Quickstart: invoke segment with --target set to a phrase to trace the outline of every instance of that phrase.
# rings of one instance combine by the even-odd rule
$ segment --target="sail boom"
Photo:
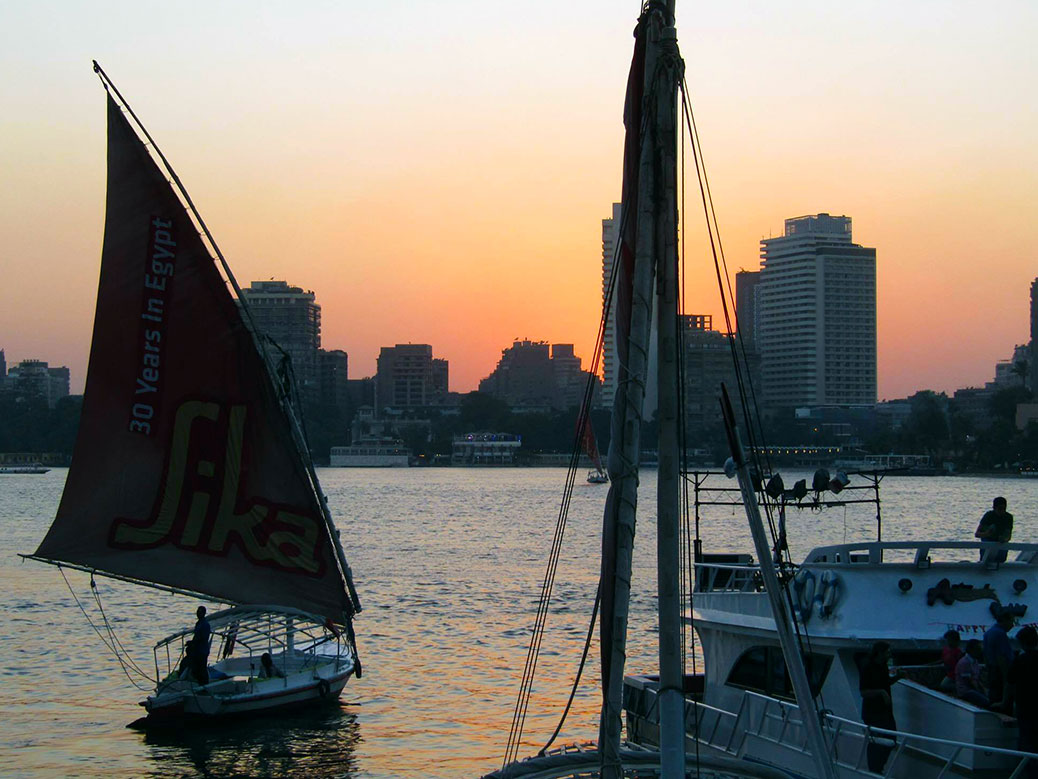
[[[238,606],[243,604],[223,597],[219,597],[206,593],[157,583],[143,579],[110,572],[97,568],[33,554],[18,554],[22,559],[49,564],[59,568],[66,568],[136,585],[151,588],[159,591]]]

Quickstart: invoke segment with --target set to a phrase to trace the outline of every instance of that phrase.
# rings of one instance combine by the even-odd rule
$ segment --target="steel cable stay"
[[[544,629],[563,535],[580,453],[580,440],[585,424],[590,424],[589,414],[595,381],[603,356],[605,334],[613,304],[619,267],[620,250],[630,221],[625,202],[616,229],[610,273],[604,298],[603,311],[599,324],[594,355],[578,419],[577,434],[568,472],[552,549],[544,579],[537,615],[532,633],[522,680],[516,701],[503,766],[516,758],[523,730]],[[601,593],[599,585],[584,648],[567,703],[554,732],[541,752],[547,750],[561,731],[567,717],[584,669],[600,602]],[[642,131],[647,130],[648,118],[643,116]]]
[[[534,627],[532,631],[519,692],[516,701],[504,759],[503,767],[517,758],[529,705],[541,644],[543,640],[553,587],[561,552],[576,475],[578,470],[582,443],[586,427],[590,422],[590,409],[597,375],[602,355],[607,317],[610,307],[617,265],[614,259],[603,316],[599,325],[595,350],[581,405],[551,550],[542,585]],[[583,654],[570,697],[557,728],[545,748],[557,737],[567,716],[584,667],[595,620],[593,615]],[[596,615],[600,596],[596,594],[594,611]],[[626,215],[621,213],[621,236]]]
[[[732,313],[738,321],[730,279],[711,193],[703,154],[686,81],[681,79],[682,106],[685,122],[689,130],[692,152],[703,205],[710,245],[730,347],[741,409],[747,430],[750,455],[758,474],[770,473],[772,466],[763,442],[764,438],[759,405],[750,374],[745,342],[740,329],[732,326]],[[771,500],[769,495],[762,491],[760,503],[764,507],[769,527],[773,548],[781,553],[778,560],[779,581],[789,614],[795,614],[791,584],[795,567],[789,558],[784,522],[777,531],[773,511],[778,499]],[[807,627],[795,619],[790,619],[802,654],[810,656],[812,649],[811,637]],[[817,696],[821,712],[825,709],[824,697],[819,689]],[[729,301],[734,301],[730,311]],[[784,515],[784,506],[779,509]]]

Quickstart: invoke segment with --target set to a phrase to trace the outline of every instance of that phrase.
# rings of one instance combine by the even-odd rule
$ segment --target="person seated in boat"
[[[975,532],[975,537],[984,541],[1003,543],[1009,542],[1012,536],[1014,517],[1007,510],[1007,499],[1000,496],[993,499],[992,509],[985,513],[981,519]],[[1007,558],[1007,550],[998,550],[991,559],[997,563],[1005,562]],[[984,552],[980,553],[982,560]]]
[[[259,676],[261,678],[284,678],[285,674],[275,666],[269,653],[265,652],[261,655],[261,666]]]
[[[196,682],[203,685],[209,683],[208,662],[212,632],[210,624],[206,618],[207,608],[200,605],[196,612],[197,621],[194,627],[192,639],[189,643],[191,649],[188,655],[191,659],[190,665]]]
[[[177,678],[183,680],[189,679],[193,674],[193,659],[194,655],[193,644],[193,640],[189,639],[185,644],[183,657],[177,671]]]
[[[887,666],[891,659],[890,644],[884,641],[876,641],[860,670],[859,679],[859,688],[862,698],[861,714],[863,723],[870,726],[891,730],[897,730],[890,690],[891,686],[903,676],[900,672],[891,675]],[[871,738],[866,751],[869,771],[882,774],[886,763],[893,746],[879,743]]]
[[[957,697],[980,708],[990,708],[990,699],[985,693],[980,678],[980,660],[983,656],[983,648],[981,642],[976,639],[972,639],[967,642],[965,653],[959,660],[955,670],[955,681]]]
[[[955,672],[957,664],[964,654],[964,650],[961,647],[961,637],[957,630],[949,630],[943,635],[946,645],[942,648],[941,655],[942,661],[945,671],[945,676],[940,680],[939,689],[948,694],[954,694],[956,689],[955,680]]]
[[[987,670],[991,700],[999,703],[1003,701],[1004,683],[1010,666],[1014,658],[1014,653],[1008,635],[1015,623],[1015,616],[1007,609],[996,610],[996,624],[989,628],[983,636],[983,656]]]

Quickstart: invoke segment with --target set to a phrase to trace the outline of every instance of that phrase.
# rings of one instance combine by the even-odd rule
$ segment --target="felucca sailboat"
[[[352,622],[360,607],[348,565],[307,448],[293,391],[290,363],[274,358],[254,325],[233,275],[175,173],[107,76],[94,64],[107,92],[108,144],[106,215],[98,295],[81,421],[71,466],[54,523],[31,559],[231,605],[209,618],[213,633],[208,672],[200,680],[183,660],[190,629],[165,638],[155,646],[155,693],[142,702],[151,716],[229,715],[336,698],[351,675],[361,673]]]

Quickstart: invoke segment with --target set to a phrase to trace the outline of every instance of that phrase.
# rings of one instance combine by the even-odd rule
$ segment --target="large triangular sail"
[[[345,561],[293,436],[291,423],[254,337],[188,213],[111,94],[108,98],[108,183],[102,264],[82,415],[72,463],[56,518],[34,557],[234,603],[288,606],[320,614],[341,625],[355,610],[345,583]]]

